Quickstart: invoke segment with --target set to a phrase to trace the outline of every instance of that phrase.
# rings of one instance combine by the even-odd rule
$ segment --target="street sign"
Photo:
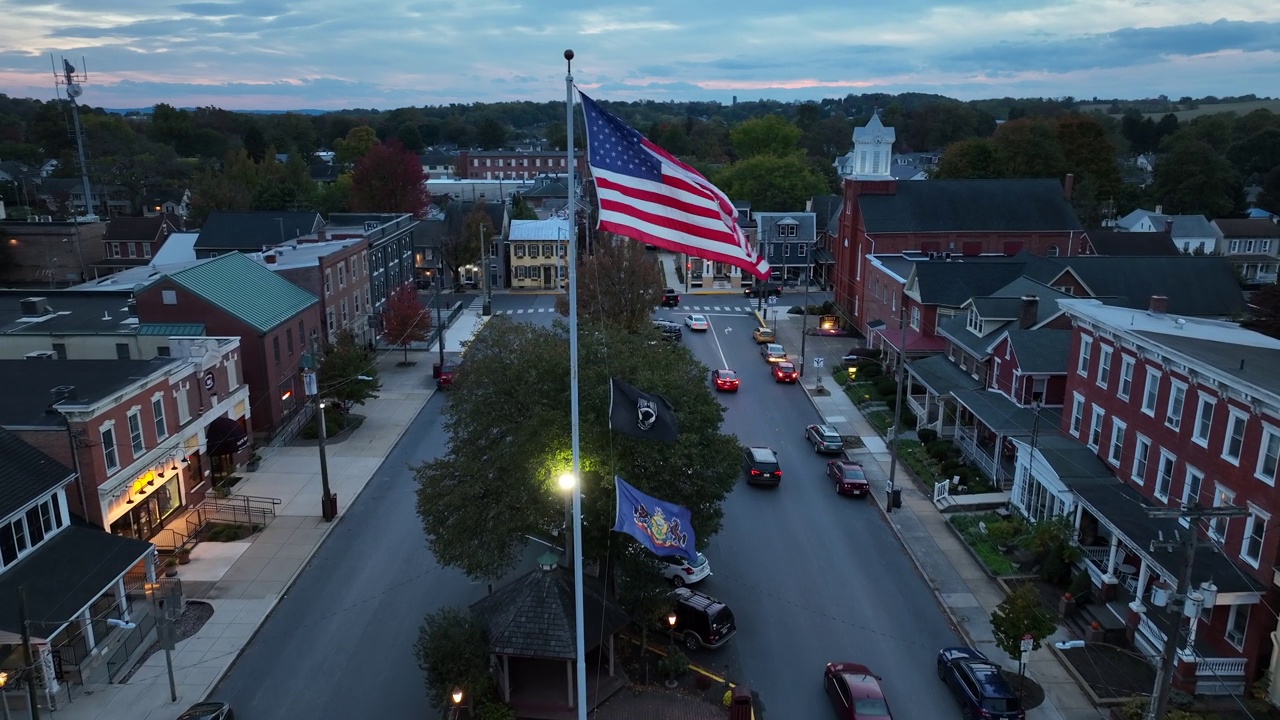
[[[778,298],[775,296],[771,296],[769,297],[768,298],[767,303],[772,306],[772,305],[776,305],[778,302]]]
[[[893,490],[893,484],[892,480],[886,482],[886,487],[885,485],[886,492],[890,492],[890,494]]]
[[[307,396],[315,396],[318,392],[318,387],[317,374],[312,371],[303,372],[304,386],[305,392]]]
[[[1032,651],[1034,642],[1032,635],[1024,635],[1020,642],[1020,650],[1023,655],[1027,654]]]
[[[815,357],[813,360],[813,366],[820,369],[824,367],[824,358],[820,357]]]

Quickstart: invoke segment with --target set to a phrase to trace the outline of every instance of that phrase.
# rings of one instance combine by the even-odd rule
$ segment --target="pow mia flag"
[[[644,392],[623,381],[611,378],[610,383],[610,399],[609,422],[610,429],[634,437],[668,441],[674,441],[678,434],[677,423],[674,410],[668,401],[660,396]]]

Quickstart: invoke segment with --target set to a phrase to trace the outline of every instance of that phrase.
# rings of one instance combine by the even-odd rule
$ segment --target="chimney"
[[[1030,295],[1021,297],[1021,305],[1019,319],[1019,329],[1030,329],[1038,322],[1038,305],[1039,301],[1038,296],[1033,296]]]
[[[1161,295],[1151,295],[1149,302],[1149,313],[1153,315],[1163,315],[1167,313],[1168,303],[1168,297]]]
[[[1163,214],[1163,206],[1158,204],[1155,208],[1155,214],[1160,215],[1158,214]]]
[[[264,262],[269,265],[277,264],[278,259],[275,251],[270,253],[264,253],[263,258]]]
[[[324,229],[318,229],[316,233],[317,242],[325,242],[327,239],[327,231]]]
[[[1172,235],[1173,231],[1174,223],[1172,219],[1166,219],[1165,224],[1165,231],[1171,235]]]
[[[1074,183],[1074,173],[1068,173],[1065,177],[1063,191],[1064,198],[1069,201],[1072,199]]]

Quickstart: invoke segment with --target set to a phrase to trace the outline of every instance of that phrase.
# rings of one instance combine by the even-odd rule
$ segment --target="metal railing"
[[[236,524],[248,524],[267,525],[276,516],[276,507],[282,504],[282,499],[276,498],[241,495],[231,495],[224,498],[206,498],[196,509],[195,515],[200,527],[210,522],[224,522]]]
[[[1197,662],[1196,675],[1203,677],[1238,677],[1245,675],[1245,660],[1241,658],[1206,658],[1197,656]]]
[[[155,628],[156,620],[152,614],[148,613],[137,619],[135,628],[127,631],[120,644],[112,653],[107,662],[108,676],[113,682],[120,673],[128,670],[127,665],[134,652],[140,648],[149,638],[151,631]]]

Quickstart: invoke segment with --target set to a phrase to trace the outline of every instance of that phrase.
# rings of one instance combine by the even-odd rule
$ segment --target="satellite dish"
[[[79,84],[74,82],[68,84],[66,92],[69,97],[74,99],[82,95],[83,91]]]

